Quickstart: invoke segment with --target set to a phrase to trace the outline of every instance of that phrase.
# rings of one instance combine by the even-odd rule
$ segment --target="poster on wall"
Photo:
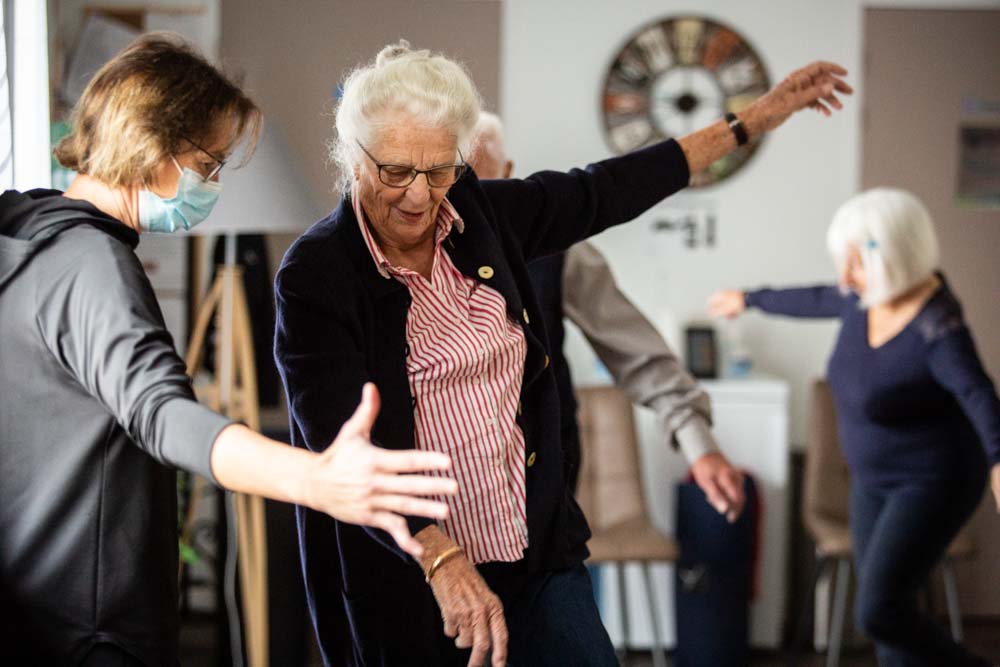
[[[963,124],[959,129],[959,152],[956,203],[962,207],[1000,209],[1000,125],[987,125]]]

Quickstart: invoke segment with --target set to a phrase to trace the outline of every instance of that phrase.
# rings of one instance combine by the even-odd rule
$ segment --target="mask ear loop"
[[[175,167],[178,171],[180,175],[183,175],[183,170],[172,154],[171,156],[171,160]],[[151,191],[148,183],[144,178],[141,182],[142,189],[152,192]]]

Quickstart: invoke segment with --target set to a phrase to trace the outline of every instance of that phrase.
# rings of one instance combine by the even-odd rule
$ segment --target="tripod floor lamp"
[[[190,337],[186,361],[188,373],[196,378],[195,388],[200,400],[213,409],[258,431],[260,424],[254,345],[271,345],[271,340],[254,342],[242,268],[236,263],[236,235],[242,233],[300,233],[317,218],[317,212],[301,180],[294,177],[295,169],[283,142],[271,128],[262,135],[254,156],[244,167],[222,173],[223,191],[211,216],[194,230],[198,235],[225,235],[225,262],[217,268],[215,278],[199,306]],[[268,632],[267,543],[263,498],[236,493],[230,508],[235,526],[236,544],[229,544],[229,552],[238,554],[238,569],[244,621],[240,623],[233,595],[227,595],[234,662],[240,665],[243,647],[236,640],[243,634],[248,667],[268,666]],[[215,319],[214,366],[210,379],[200,380],[196,374],[201,365],[209,324]],[[187,515],[192,518],[205,481],[197,479]],[[190,519],[184,530],[190,530]]]

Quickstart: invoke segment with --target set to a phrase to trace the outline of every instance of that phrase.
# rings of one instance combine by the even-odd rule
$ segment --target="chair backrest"
[[[581,448],[581,459],[577,499],[592,528],[596,531],[646,514],[632,404],[619,389],[608,386],[579,388],[576,393],[578,405],[578,418]]]
[[[840,448],[834,400],[828,383],[824,380],[818,380],[813,383],[810,399],[809,429],[804,473],[802,515],[805,525],[812,532],[817,522],[836,523],[846,526],[848,522],[849,494],[849,470]]]

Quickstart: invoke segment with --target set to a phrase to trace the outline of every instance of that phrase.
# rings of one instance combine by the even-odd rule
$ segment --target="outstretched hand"
[[[743,313],[746,308],[745,292],[738,290],[721,290],[711,295],[708,300],[707,305],[708,314],[713,317],[733,318]]]
[[[775,87],[735,114],[751,139],[755,139],[779,126],[792,114],[804,108],[812,108],[826,115],[831,115],[831,109],[841,109],[843,105],[837,95],[849,95],[854,91],[842,78],[848,71],[833,63],[819,61],[793,72]],[[691,174],[698,173],[737,148],[736,135],[722,119],[707,127],[682,137],[678,141],[687,162]]]
[[[756,100],[739,114],[755,137],[772,130],[782,124],[790,115],[804,108],[810,108],[829,117],[834,109],[839,110],[844,107],[837,95],[849,95],[853,93],[853,88],[841,78],[847,75],[847,70],[833,62],[817,61],[793,72],[764,95]]]
[[[403,515],[417,515],[439,520],[447,517],[448,509],[445,503],[420,497],[450,495],[457,493],[457,484],[453,479],[405,473],[448,471],[451,466],[450,458],[443,454],[432,452],[384,450],[370,443],[371,429],[379,412],[380,398],[375,386],[369,383],[364,386],[361,402],[352,417],[344,424],[332,444],[320,455],[309,479],[306,504],[345,522],[373,526],[387,531],[404,551],[418,558],[424,549],[411,535]]]

